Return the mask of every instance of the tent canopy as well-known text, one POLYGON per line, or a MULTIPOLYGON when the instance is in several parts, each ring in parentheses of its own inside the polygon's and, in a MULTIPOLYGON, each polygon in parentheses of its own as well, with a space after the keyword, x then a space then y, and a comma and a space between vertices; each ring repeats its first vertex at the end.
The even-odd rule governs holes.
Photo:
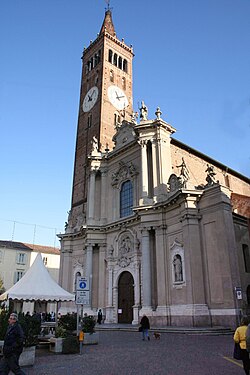
POLYGON ((62 288, 56 282, 51 276, 48 271, 43 262, 41 254, 39 253, 36 258, 33 264, 21 279, 7 291, 0 295, 0 301, 9 299, 23 301, 51 301, 49 302, 58 301, 75 301, 75 296, 62 288))

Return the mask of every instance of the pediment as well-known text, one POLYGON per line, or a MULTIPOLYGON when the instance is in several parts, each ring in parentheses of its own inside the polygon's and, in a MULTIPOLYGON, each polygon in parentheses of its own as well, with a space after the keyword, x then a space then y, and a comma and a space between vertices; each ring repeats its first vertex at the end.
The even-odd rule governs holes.
POLYGON ((117 132, 116 133, 113 137, 113 141, 115 144, 114 150, 120 149, 121 148, 135 141, 136 137, 136 134, 133 128, 133 125, 130 123, 126 121, 123 121, 121 125, 117 128, 117 132))

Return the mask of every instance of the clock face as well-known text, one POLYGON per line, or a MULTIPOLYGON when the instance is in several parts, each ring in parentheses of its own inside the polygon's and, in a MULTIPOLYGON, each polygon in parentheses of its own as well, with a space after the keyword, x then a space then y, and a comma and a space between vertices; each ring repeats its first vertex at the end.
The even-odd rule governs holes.
POLYGON ((109 86, 108 91, 108 97, 113 106, 118 110, 122 110, 128 106, 128 100, 123 90, 116 86, 112 85, 113 86, 109 86))
POLYGON ((90 111, 95 104, 98 98, 98 88, 95 86, 93 86, 87 93, 83 101, 83 103, 82 107, 84 112, 86 112, 90 111))

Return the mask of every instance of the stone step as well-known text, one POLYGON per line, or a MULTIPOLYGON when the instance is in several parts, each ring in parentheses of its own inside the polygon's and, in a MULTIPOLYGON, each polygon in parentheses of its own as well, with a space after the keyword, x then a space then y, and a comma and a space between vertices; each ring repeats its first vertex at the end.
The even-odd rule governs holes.
MULTIPOLYGON (((179 327, 167 326, 165 327, 151 327, 150 332, 170 333, 186 334, 193 335, 203 334, 204 335, 232 335, 235 331, 229 327, 179 327)), ((119 331, 138 332, 139 326, 124 324, 104 324, 96 326, 96 331, 119 331)))

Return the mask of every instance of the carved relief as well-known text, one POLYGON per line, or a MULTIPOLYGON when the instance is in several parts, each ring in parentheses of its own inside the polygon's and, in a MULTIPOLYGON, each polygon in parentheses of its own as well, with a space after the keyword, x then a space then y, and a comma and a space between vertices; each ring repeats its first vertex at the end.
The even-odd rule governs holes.
POLYGON ((118 243, 118 265, 123 268, 128 266, 131 262, 131 258, 133 251, 133 240, 129 234, 127 233, 123 235, 122 235, 118 243))
POLYGON ((174 174, 172 174, 169 178, 168 183, 169 187, 169 191, 172 192, 173 192, 180 189, 181 185, 180 184, 179 178, 174 174))
POLYGON ((124 162, 120 162, 119 164, 120 166, 117 172, 114 172, 111 177, 112 181, 112 186, 117 187, 125 180, 131 178, 132 178, 138 173, 136 169, 136 168, 132 162, 125 164, 124 162))

